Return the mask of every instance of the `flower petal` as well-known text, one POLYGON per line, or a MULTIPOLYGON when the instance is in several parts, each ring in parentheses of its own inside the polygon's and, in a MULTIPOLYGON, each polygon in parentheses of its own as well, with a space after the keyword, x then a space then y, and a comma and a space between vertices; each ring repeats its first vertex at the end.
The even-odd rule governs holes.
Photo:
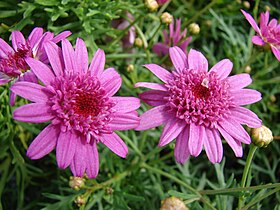
POLYGON ((176 118, 170 118, 166 123, 160 137, 160 140, 158 146, 161 147, 166 145, 176 138, 181 132, 184 128, 185 128, 186 124, 184 120, 179 120, 176 118))
POLYGON ((14 53, 14 51, 4 40, 0 38, 0 57, 3 58, 7 58, 7 55, 11 53, 14 53))
POLYGON ((60 132, 60 134, 58 138, 56 149, 56 157, 59 168, 64 169, 69 166, 73 159, 75 153, 77 142, 78 141, 80 140, 75 133, 71 131, 66 131, 68 132, 60 132))
POLYGON ((46 102, 48 101, 48 97, 47 96, 44 92, 44 87, 38 84, 29 82, 19 81, 21 82, 15 82, 10 88, 10 90, 24 98, 25 98, 33 102, 46 102))
POLYGON ((257 128, 261 127, 262 123, 262 122, 255 113, 246 108, 242 107, 231 108, 231 117, 241 124, 245 124, 249 127, 253 128, 257 128))
POLYGON ((50 83, 55 77, 51 69, 45 64, 39 61, 32 58, 26 58, 25 60, 30 67, 34 73, 45 85, 49 85, 50 83))
POLYGON ((101 84, 104 88, 105 89, 108 96, 113 96, 119 89, 121 85, 122 81, 121 77, 120 76, 117 71, 113 68, 108 68, 101 74, 100 79, 101 84))
POLYGON ((170 48, 169 47, 169 52, 170 58, 174 66, 177 71, 177 72, 181 72, 184 69, 188 68, 188 64, 186 55, 179 47, 175 46, 170 48))
POLYGON ((176 139, 176 142, 174 151, 174 155, 177 162, 181 164, 184 164, 187 159, 189 158, 190 154, 188 146, 189 138, 189 126, 186 126, 178 136, 176 139))
POLYGON ((126 144, 124 142, 117 134, 113 132, 112 134, 102 134, 100 138, 102 143, 106 146, 113 152, 119 156, 123 158, 127 158, 126 157, 128 153, 128 148, 126 144))
POLYGON ((167 87, 166 89, 165 85, 156 83, 144 82, 139 82, 135 84, 134 87, 142 87, 149 88, 154 90, 167 91, 167 87))
POLYGON ((173 77, 172 74, 165 69, 155 64, 147 64, 143 66, 146 67, 148 69, 156 76, 164 82, 166 83, 173 77))
POLYGON ((56 45, 55 43, 51 42, 46 42, 44 46, 46 53, 48 57, 49 61, 56 76, 62 75, 64 71, 65 67, 64 65, 62 53, 61 48, 56 45))
POLYGON ((65 67, 65 71, 72 72, 76 72, 77 70, 76 63, 76 59, 74 50, 71 44, 67 39, 63 39, 61 43, 62 43, 62 53, 64 61, 65 67))
POLYGON ((51 124, 50 124, 40 132, 38 136, 34 139, 29 147, 28 146, 27 155, 28 157, 33 160, 41 158, 46 155, 50 153, 56 146, 60 130, 55 126, 51 124))
POLYGON ((116 112, 120 112, 125 113, 133 111, 139 108, 140 106, 140 100, 138 98, 134 97, 116 96, 110 98, 117 104, 112 108, 116 110, 116 112))
POLYGON ((35 45, 40 39, 43 35, 43 28, 37 27, 35 27, 30 34, 28 38, 28 41, 30 45, 30 46, 32 50, 35 45))
POLYGON ((219 125, 218 129, 219 131, 222 135, 226 141, 232 149, 234 152, 236 157, 242 157, 243 155, 243 151, 242 147, 241 142, 236 140, 228 133, 222 128, 219 125))
POLYGON ((168 97, 169 96, 167 92, 163 91, 153 90, 147 90, 149 91, 145 91, 139 94, 139 98, 149 105, 152 106, 158 106, 166 104, 166 100, 164 98, 168 97))
POLYGON ((198 72, 207 72, 208 70, 208 62, 204 55, 200 52, 193 49, 191 49, 188 55, 188 59, 189 69, 192 69, 197 71, 198 72))
POLYGON ((218 74, 218 78, 221 79, 225 79, 230 73, 233 67, 233 63, 228 59, 224 59, 220 61, 211 68, 209 72, 214 72, 218 74))
POLYGON ((190 125, 189 138, 188 147, 191 155, 196 157, 201 153, 204 142, 205 136, 205 130, 204 126, 196 126, 195 124, 191 123, 190 125))
POLYGON ((87 154, 87 148, 86 144, 88 144, 86 141, 86 139, 81 137, 77 136, 77 143, 75 152, 74 156, 70 165, 71 170, 74 175, 74 176, 83 177, 86 170, 87 154))
POLYGON ((253 36, 252 39, 252 43, 254 43, 256 45, 262 46, 266 44, 266 42, 259 36, 253 36))
POLYGON ((49 112, 49 107, 47 104, 43 103, 30 103, 32 104, 28 104, 21 106, 14 110, 13 114, 13 118, 16 120, 24 122, 35 123, 40 123, 49 121, 53 119, 53 117, 49 112))
POLYGON ((157 43, 153 45, 152 50, 152 51, 158 55, 159 56, 164 56, 168 54, 169 52, 169 47, 164 43, 157 43))
POLYGON ((140 123, 139 125, 135 130, 141 131, 139 130, 145 130, 156 127, 162 124, 167 120, 165 106, 158 106, 147 111, 140 116, 140 123))
POLYGON ((222 143, 220 136, 220 135, 216 129, 210 129, 206 128, 205 131, 207 138, 204 139, 204 147, 207 155, 209 159, 212 163, 217 163, 221 162, 223 154, 223 150, 222 143))
POLYGON ((236 121, 234 119, 228 118, 227 120, 221 121, 218 124, 218 126, 222 127, 225 131, 235 139, 245 144, 250 144, 251 142, 250 136, 248 134, 244 128, 236 121))
POLYGON ((230 86, 230 90, 232 91, 239 90, 247 86, 252 83, 252 80, 249 74, 243 73, 241 74, 240 74, 228 77, 227 80, 230 86))
POLYGON ((241 11, 247 20, 258 34, 260 34, 260 30, 256 22, 252 16, 248 13, 243 10, 241 10, 241 11))
POLYGON ((254 103, 261 100, 262 99, 261 94, 261 93, 255 90, 249 89, 242 89, 240 90, 234 91, 230 94, 233 96, 233 102, 237 104, 238 105, 246 105, 254 103))
POLYGON ((82 39, 78 38, 77 37, 76 44, 76 48, 75 52, 77 60, 77 70, 81 72, 87 72, 88 70, 88 54, 87 49, 85 43, 82 39))
POLYGON ((95 54, 91 62, 91 64, 89 68, 90 73, 91 71, 91 76, 94 76, 99 77, 103 71, 104 70, 105 62, 105 54, 103 50, 99 49, 98 49, 95 54))
POLYGON ((139 125, 140 119, 138 116, 138 113, 135 111, 131 111, 133 112, 121 113, 114 113, 112 121, 109 124, 110 128, 113 130, 124 130, 133 129, 137 127, 139 125))
POLYGON ((58 34, 50 40, 55 43, 56 43, 66 38, 72 34, 70 31, 64 31, 58 34))
POLYGON ((26 43, 26 41, 23 35, 20 31, 13 31, 12 34, 12 43, 13 47, 17 52, 18 48, 21 48, 23 44, 24 46, 26 43))
POLYGON ((87 164, 86 169, 86 173, 89 178, 96 178, 97 174, 98 176, 99 166, 99 156, 96 143, 95 141, 91 144, 86 144, 87 155, 86 164, 87 164))
POLYGON ((280 49, 279 49, 276 47, 272 45, 271 44, 271 49, 273 53, 277 59, 279 62, 280 60, 280 49))

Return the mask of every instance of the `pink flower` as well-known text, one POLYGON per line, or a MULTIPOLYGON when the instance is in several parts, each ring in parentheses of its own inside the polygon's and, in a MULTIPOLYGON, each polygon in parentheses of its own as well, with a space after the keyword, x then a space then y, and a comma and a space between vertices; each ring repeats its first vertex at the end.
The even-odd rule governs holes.
MULTIPOLYGON (((35 76, 32 72, 28 71, 30 68, 26 62, 26 58, 32 57, 45 63, 48 63, 47 57, 43 46, 45 42, 50 41, 56 43, 65 38, 72 33, 68 31, 65 31, 54 37, 54 34, 50 32, 43 33, 43 29, 38 27, 33 29, 33 30, 26 41, 23 35, 20 31, 13 31, 11 37, 12 35, 12 44, 13 48, 8 45, 4 40, 0 38, 0 85, 6 84, 12 80, 16 79, 28 81, 37 82, 37 78, 35 76)), ((15 101, 15 94, 11 93, 10 102, 12 106, 15 101)))
POLYGON ((175 155, 177 162, 184 163, 191 155, 196 157, 201 153, 203 146, 209 159, 213 164, 221 161, 223 154, 222 143, 220 133, 233 150, 237 157, 241 157, 243 154, 241 143, 250 144, 251 140, 250 137, 241 124, 245 124, 252 128, 261 127, 261 121, 256 114, 241 106, 256 102, 261 100, 261 95, 258 91, 250 89, 242 89, 253 81, 248 74, 241 74, 228 77, 232 69, 233 65, 231 61, 227 59, 222 60, 215 65, 208 72, 208 62, 201 52, 191 49, 187 58, 184 52, 178 47, 172 47, 170 50, 170 56, 173 64, 176 70, 171 72, 155 64, 148 64, 144 66, 165 83, 163 84, 140 82, 135 85, 137 87, 144 87, 152 89, 144 92, 140 94, 140 98, 148 104, 155 107, 141 115, 140 125, 135 130, 146 130, 163 124, 164 128, 160 138, 159 145, 161 147, 166 145, 176 138, 175 155))
POLYGON ((170 0, 157 0, 157 3, 161 5, 166 3, 170 0))
POLYGON ((262 46, 268 44, 276 58, 280 61, 280 24, 278 24, 276 19, 272 19, 269 23, 269 13, 267 10, 265 13, 261 13, 260 18, 260 29, 258 26, 256 22, 251 15, 243 10, 241 10, 241 11, 253 28, 257 33, 257 36, 253 36, 252 38, 252 42, 257 45, 262 46))
POLYGON ((169 50, 169 48, 173 46, 177 46, 181 48, 185 53, 187 52, 186 49, 190 42, 192 38, 190 35, 190 37, 186 37, 187 31, 187 29, 183 29, 185 30, 181 33, 180 31, 181 29, 181 19, 177 19, 176 22, 176 28, 173 20, 173 23, 169 25, 169 35, 168 32, 165 30, 163 30, 164 38, 164 43, 158 43, 154 44, 152 48, 153 52, 160 56, 164 56, 168 54, 169 50))
POLYGON ((52 42, 45 43, 45 49, 52 68, 42 62, 32 58, 27 58, 26 61, 34 73, 41 81, 43 85, 24 81, 17 82, 11 86, 11 90, 15 93, 33 102, 22 106, 16 109, 13 114, 14 119, 24 122, 34 123, 51 122, 34 140, 29 147, 26 155, 32 159, 38 159, 46 155, 56 148, 56 157, 59 168, 64 169, 70 165, 71 170, 75 176, 83 176, 85 172, 89 178, 94 178, 98 175, 99 165, 97 143, 102 143, 119 156, 125 158, 128 152, 128 148, 122 140, 113 130, 125 130, 134 128, 139 125, 139 118, 136 109, 140 106, 140 102, 138 98, 130 97, 112 96, 117 92, 121 85, 121 78, 114 68, 109 68, 104 71, 105 59, 105 55, 103 51, 98 49, 93 58, 90 66, 88 69, 88 55, 85 44, 81 39, 77 39, 75 51, 68 40, 64 39, 62 42, 62 51, 57 45, 52 42))

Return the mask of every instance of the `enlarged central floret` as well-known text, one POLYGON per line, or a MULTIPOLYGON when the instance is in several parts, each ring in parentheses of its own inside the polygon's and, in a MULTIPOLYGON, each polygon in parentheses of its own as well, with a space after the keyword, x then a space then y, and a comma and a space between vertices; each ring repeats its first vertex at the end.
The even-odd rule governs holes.
POLYGON ((85 135, 91 135, 96 137, 102 133, 112 133, 108 123, 112 120, 111 115, 114 111, 112 108, 115 104, 106 96, 106 92, 96 77, 91 77, 90 74, 67 74, 60 77, 56 77, 54 81, 47 88, 51 91, 50 104, 52 113, 55 118, 53 121, 54 124, 61 124, 63 132, 73 129, 80 132, 85 135))
POLYGON ((229 85, 225 80, 219 80, 215 72, 205 73, 207 72, 197 72, 193 70, 189 70, 185 69, 181 73, 173 72, 173 79, 166 84, 169 94, 167 105, 171 111, 174 111, 179 119, 184 119, 188 124, 193 123, 200 125, 204 125, 208 127, 212 127, 215 126, 216 122, 230 114, 230 107, 234 106, 231 98, 228 91, 229 85))

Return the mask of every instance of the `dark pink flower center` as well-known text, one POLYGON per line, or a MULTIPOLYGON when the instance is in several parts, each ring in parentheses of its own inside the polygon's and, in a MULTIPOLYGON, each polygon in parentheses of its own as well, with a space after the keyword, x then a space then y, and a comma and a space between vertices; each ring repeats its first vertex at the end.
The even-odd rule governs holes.
POLYGON ((103 133, 110 133, 112 132, 108 124, 112 119, 112 113, 114 113, 113 107, 115 104, 110 98, 106 96, 106 92, 96 77, 91 77, 89 73, 87 74, 66 74, 55 79, 47 89, 50 94, 49 100, 49 104, 51 108, 51 112, 54 117, 53 124, 60 124, 62 131, 65 131, 73 129, 85 135, 88 135, 96 137, 103 133))
POLYGON ((199 125, 204 124, 202 125, 209 127, 213 127, 221 119, 227 117, 230 113, 230 107, 234 106, 233 102, 228 90, 229 86, 225 80, 219 80, 215 72, 208 73, 204 72, 197 72, 193 70, 189 69, 190 70, 185 69, 182 73, 173 72, 173 80, 169 81, 166 85, 169 91, 168 101, 166 105, 168 107, 169 111, 175 114, 177 118, 184 120, 189 124, 192 123, 199 125))

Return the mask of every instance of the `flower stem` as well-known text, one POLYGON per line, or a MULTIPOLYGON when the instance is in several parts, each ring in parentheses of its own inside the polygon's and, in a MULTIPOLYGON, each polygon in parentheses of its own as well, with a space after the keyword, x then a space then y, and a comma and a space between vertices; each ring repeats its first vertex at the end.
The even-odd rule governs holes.
MULTIPOLYGON (((244 188, 246 184, 247 176, 248 178, 249 171, 254 154, 258 147, 253 144, 252 145, 251 143, 250 148, 247 158, 241 182, 241 187, 244 188)), ((240 210, 243 205, 245 197, 243 196, 245 195, 243 195, 239 197, 238 208, 240 210)))
POLYGON ((151 48, 154 42, 153 41, 154 38, 158 32, 161 28, 162 24, 160 23, 151 37, 149 42, 148 49, 152 49, 151 48))

